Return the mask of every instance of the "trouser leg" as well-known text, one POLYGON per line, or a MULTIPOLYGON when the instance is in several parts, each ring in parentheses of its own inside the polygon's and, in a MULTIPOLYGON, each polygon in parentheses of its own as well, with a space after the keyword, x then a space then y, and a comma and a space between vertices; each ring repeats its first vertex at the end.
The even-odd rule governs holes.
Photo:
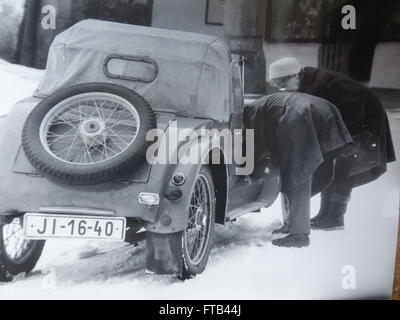
POLYGON ((284 225, 287 225, 289 222, 289 200, 287 196, 283 193, 282 192, 281 199, 281 203, 282 213, 283 221, 284 225))
POLYGON ((309 235, 311 226, 310 219, 310 205, 312 180, 309 179, 303 183, 303 184, 297 191, 294 195, 287 197, 288 202, 289 214, 289 220, 290 234, 304 234, 309 235))
POLYGON ((281 195, 281 204, 282 212, 283 226, 282 226, 278 229, 275 230, 271 233, 276 234, 288 234, 289 232, 289 201, 287 196, 283 193, 281 195))
POLYGON ((352 192, 353 187, 348 186, 344 183, 334 183, 331 185, 325 190, 320 194, 323 195, 328 195, 328 197, 333 194, 337 194, 343 196, 350 197, 352 192))
POLYGON ((329 187, 323 194, 329 194, 329 198, 328 211, 326 215, 320 219, 313 222, 312 227, 313 229, 328 230, 333 230, 340 229, 344 228, 344 216, 347 210, 348 203, 350 199, 352 188, 347 186, 343 184, 336 184, 329 187))
POLYGON ((327 191, 322 191, 321 194, 320 207, 319 211, 317 215, 311 219, 311 223, 314 223, 322 219, 329 214, 330 201, 331 193, 327 191))
POLYGON ((289 224, 287 229, 289 234, 285 237, 273 240, 272 244, 279 247, 300 248, 309 246, 310 242, 309 238, 310 230, 310 214, 311 184, 311 179, 308 179, 297 191, 295 194, 289 196, 284 193, 282 197, 282 206, 284 218, 289 224))

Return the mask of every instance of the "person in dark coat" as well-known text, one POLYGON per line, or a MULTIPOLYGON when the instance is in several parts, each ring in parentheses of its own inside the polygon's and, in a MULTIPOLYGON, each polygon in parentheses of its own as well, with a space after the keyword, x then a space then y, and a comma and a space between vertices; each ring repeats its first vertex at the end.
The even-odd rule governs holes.
POLYGON ((313 194, 324 189, 321 194, 321 205, 318 214, 311 220, 313 229, 334 230, 344 228, 344 218, 353 188, 360 186, 375 180, 386 172, 387 164, 396 160, 388 119, 380 100, 372 91, 344 74, 336 72, 309 67, 301 68, 297 58, 284 58, 274 63, 282 69, 293 70, 289 72, 284 72, 282 76, 277 75, 271 80, 275 85, 281 88, 293 86, 298 86, 298 91, 323 98, 336 106, 340 112, 345 123, 354 140, 354 144, 346 149, 336 161, 325 161, 318 170, 313 185, 313 194), (327 172, 334 172, 334 176, 326 189, 326 183, 320 181, 319 177, 330 179, 327 172))
POLYGON ((274 245, 285 247, 303 247, 309 245, 310 221, 310 204, 313 175, 320 165, 327 159, 336 159, 346 147, 353 142, 351 137, 336 107, 327 101, 317 97, 297 92, 280 92, 262 98, 244 107, 243 117, 245 129, 254 129, 255 163, 262 161, 266 154, 271 154, 273 164, 279 164, 281 173, 282 183, 284 222, 289 235, 283 238, 272 240, 274 245))

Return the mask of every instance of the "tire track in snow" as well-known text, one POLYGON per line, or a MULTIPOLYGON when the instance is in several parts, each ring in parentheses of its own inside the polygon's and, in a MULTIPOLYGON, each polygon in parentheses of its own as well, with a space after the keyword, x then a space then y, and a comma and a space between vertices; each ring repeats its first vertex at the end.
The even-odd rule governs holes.
MULTIPOLYGON (((146 255, 146 245, 144 241, 138 246, 127 245, 105 252, 97 254, 95 251, 82 252, 78 255, 83 258, 61 265, 57 265, 52 268, 56 274, 56 279, 58 284, 68 285, 89 282, 116 280, 123 278, 128 280, 145 278, 150 279, 159 280, 160 276, 148 275, 145 274, 146 255)), ((272 230, 278 226, 278 222, 272 224, 268 227, 251 225, 248 221, 239 219, 236 223, 229 223, 224 226, 216 225, 216 232, 214 238, 214 243, 210 259, 210 264, 223 258, 224 254, 233 252, 238 248, 252 246, 263 246, 270 242, 272 238, 272 230)), ((161 277, 168 281, 175 281, 174 277, 161 277)), ((40 276, 45 276, 42 272, 40 276)))

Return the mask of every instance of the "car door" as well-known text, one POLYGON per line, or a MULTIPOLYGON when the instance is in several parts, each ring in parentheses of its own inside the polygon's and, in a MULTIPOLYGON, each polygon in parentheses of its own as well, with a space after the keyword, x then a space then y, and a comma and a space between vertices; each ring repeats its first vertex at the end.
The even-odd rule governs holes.
POLYGON ((232 65, 232 82, 233 104, 233 111, 230 117, 230 127, 232 139, 232 157, 233 155, 232 163, 229 168, 229 172, 232 177, 236 180, 236 170, 239 165, 240 167, 240 159, 237 158, 237 154, 242 155, 242 143, 239 142, 243 139, 243 115, 244 95, 242 82, 241 65, 241 58, 234 58, 232 65))

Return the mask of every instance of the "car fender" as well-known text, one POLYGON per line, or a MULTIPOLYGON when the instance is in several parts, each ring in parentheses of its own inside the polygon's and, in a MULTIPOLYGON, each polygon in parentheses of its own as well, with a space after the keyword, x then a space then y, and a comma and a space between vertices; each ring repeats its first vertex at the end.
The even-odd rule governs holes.
MULTIPOLYGON (((179 159, 179 163, 171 170, 169 179, 164 188, 164 192, 169 188, 179 189, 182 194, 178 200, 170 200, 165 197, 165 193, 160 195, 160 205, 158 217, 155 223, 149 223, 144 227, 149 231, 157 233, 173 233, 182 231, 186 229, 192 191, 197 177, 200 172, 202 167, 209 164, 210 156, 211 152, 215 152, 221 155, 220 164, 227 170, 224 160, 225 156, 224 151, 216 139, 209 140, 203 139, 199 139, 200 135, 179 146, 179 155, 195 150, 199 150, 200 160, 198 163, 191 163, 181 162, 182 158, 179 159), (172 182, 171 178, 176 173, 182 173, 185 177, 185 183, 181 186, 175 186, 172 182)), ((227 206, 223 206, 223 216, 225 216, 227 206)), ((227 179, 228 175, 226 171, 226 186, 228 183, 227 179)), ((227 200, 227 195, 223 198, 227 200)), ((227 193, 228 188, 225 188, 227 193)))

